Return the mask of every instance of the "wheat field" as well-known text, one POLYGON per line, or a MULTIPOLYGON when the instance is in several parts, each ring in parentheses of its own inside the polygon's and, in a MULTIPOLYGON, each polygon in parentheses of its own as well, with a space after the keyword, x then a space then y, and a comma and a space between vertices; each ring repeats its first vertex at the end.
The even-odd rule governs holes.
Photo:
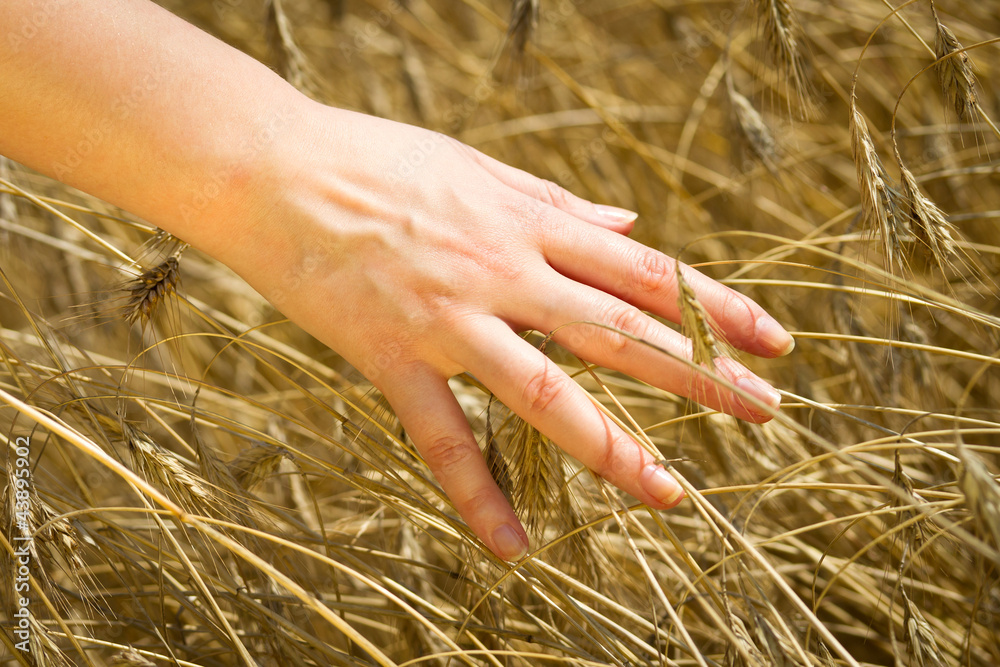
MULTIPOLYGON (((532 535, 532 553, 516 565, 496 560, 458 518, 386 404, 359 372, 291 324, 224 266, 127 213, 0 158, 0 431, 8 474, 0 514, 0 665, 312 665, 917 666, 1000 665, 1000 307, 997 269, 1000 252, 1000 94, 1000 14, 990 1, 756 0, 747 3, 653 0, 164 0, 160 4, 275 68, 302 91, 323 102, 436 129, 590 199, 639 211, 635 236, 756 299, 795 335, 796 350, 779 360, 741 359, 782 391, 783 409, 765 426, 746 424, 576 358, 538 332, 528 333, 637 438, 669 462, 690 497, 673 511, 652 512, 580 467, 465 375, 451 380, 493 471, 532 535)), ((700 316, 697 294, 681 292, 686 332, 703 346, 692 365, 712 377, 715 358, 734 354, 700 316)))

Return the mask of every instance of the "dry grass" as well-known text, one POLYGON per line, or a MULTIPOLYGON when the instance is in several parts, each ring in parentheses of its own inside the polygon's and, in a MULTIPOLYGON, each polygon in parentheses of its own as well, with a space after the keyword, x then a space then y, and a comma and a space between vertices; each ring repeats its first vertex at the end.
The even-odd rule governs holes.
MULTIPOLYGON (((778 70, 788 87, 790 95, 794 95, 798 108, 804 116, 809 114, 812 110, 814 92, 805 42, 805 37, 792 0, 754 0, 749 4, 756 15, 758 34, 764 45, 769 58, 769 64, 778 70)), ((789 99, 789 109, 793 108, 789 99)))
MULTIPOLYGON (((452 381, 496 474, 533 530, 534 552, 515 568, 494 559, 457 518, 384 402, 355 371, 288 323, 220 265, 93 199, 0 159, 0 438, 10 467, 17 437, 31 436, 31 520, 18 527, 8 486, 0 519, 0 609, 12 611, 14 538, 32 535, 31 659, 16 651, 8 624, 1 633, 0 664, 61 665, 701 665, 1000 665, 1000 308, 995 282, 1000 254, 995 85, 1000 21, 991 3, 914 1, 892 16, 888 1, 706 3, 353 1, 170 2, 167 6, 273 65, 320 100, 450 132, 492 155, 556 181, 591 199, 640 211, 636 235, 752 296, 797 334, 796 352, 779 361, 745 361, 784 392, 783 414, 764 426, 743 425, 615 373, 589 368, 551 343, 546 347, 615 418, 676 469, 691 498, 670 513, 638 507, 559 453, 466 377, 452 381), (516 81, 501 72, 504 52, 521 65, 516 81)), ((681 291, 686 330, 695 335, 698 371, 709 374, 721 347, 690 289, 681 291)))
POLYGON ((284 0, 267 0, 265 4, 266 8, 266 17, 267 33, 279 72, 295 87, 305 92, 311 92, 313 87, 309 62, 305 54, 298 45, 292 30, 291 24, 284 9, 284 0))
POLYGON ((935 53, 937 60, 935 67, 940 85, 946 98, 954 109, 959 121, 966 121, 976 112, 978 105, 976 92, 977 84, 970 57, 951 29, 942 23, 932 0, 931 5, 936 25, 935 38, 935 53))
POLYGON ((681 331, 692 341, 692 360, 696 365, 704 367, 714 372, 716 369, 715 360, 722 355, 718 338, 716 333, 718 329, 711 317, 688 282, 685 278, 681 269, 682 265, 679 261, 675 266, 675 277, 678 287, 678 310, 681 314, 681 331))

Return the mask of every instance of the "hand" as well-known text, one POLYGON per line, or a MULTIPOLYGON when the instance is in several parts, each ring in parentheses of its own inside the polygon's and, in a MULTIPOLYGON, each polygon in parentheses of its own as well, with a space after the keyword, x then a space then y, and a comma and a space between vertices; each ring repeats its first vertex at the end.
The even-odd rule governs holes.
MULTIPOLYGON (((582 200, 558 187, 492 159, 455 140, 415 127, 316 105, 269 159, 247 194, 249 226, 238 243, 216 253, 286 315, 362 371, 388 399, 424 459, 470 528, 500 557, 512 561, 527 553, 527 535, 488 471, 469 425, 446 381, 463 371, 474 375, 507 406, 589 468, 639 500, 659 509, 676 505, 684 494, 672 476, 596 407, 581 387, 516 332, 532 329, 547 333, 571 322, 597 322, 634 335, 680 355, 689 355, 689 341, 639 309, 678 321, 674 260, 625 237, 635 215, 582 200)), ((676 360, 607 329, 577 324, 560 329, 553 339, 580 357, 751 421, 770 419, 676 360)), ((793 341, 780 325, 751 300, 686 267, 685 277, 733 345, 768 358, 789 352, 793 341)), ((781 399, 769 385, 735 362, 721 362, 718 372, 774 409, 781 399)))
MULTIPOLYGON (((231 266, 290 318, 353 363, 386 395, 424 458, 468 525, 498 556, 512 561, 527 549, 526 535, 488 471, 446 379, 468 370, 509 407, 595 472, 652 507, 671 507, 683 496, 676 481, 595 406, 586 393, 553 363, 515 333, 528 329, 555 333, 555 341, 584 358, 755 422, 768 419, 680 362, 608 329, 573 322, 599 322, 681 355, 689 354, 689 341, 638 310, 678 320, 674 261, 625 238, 634 217, 617 209, 596 206, 436 133, 314 104, 259 63, 151 4, 126 0, 79 0, 50 13, 33 0, 0 1, 0 25, 36 26, 31 38, 0 40, 0 83, 13 94, 0 95, 0 152, 137 214, 231 266)), ((758 355, 774 356, 791 350, 792 338, 753 302, 687 268, 685 277, 732 344, 758 355)), ((736 362, 723 362, 719 371, 743 390, 776 409, 779 395, 736 362)))

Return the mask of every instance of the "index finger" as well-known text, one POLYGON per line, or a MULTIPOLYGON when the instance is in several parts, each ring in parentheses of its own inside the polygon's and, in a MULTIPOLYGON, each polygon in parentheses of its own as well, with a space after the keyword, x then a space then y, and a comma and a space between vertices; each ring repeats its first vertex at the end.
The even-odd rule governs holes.
MULTIPOLYGON (((675 322, 680 320, 675 259, 630 239, 581 222, 552 210, 558 222, 548 221, 538 230, 542 240, 541 250, 551 266, 565 276, 612 294, 625 301, 675 322)), ((784 356, 794 348, 794 340, 781 325, 753 300, 681 263, 683 276, 730 344, 756 355, 766 357, 784 356)))

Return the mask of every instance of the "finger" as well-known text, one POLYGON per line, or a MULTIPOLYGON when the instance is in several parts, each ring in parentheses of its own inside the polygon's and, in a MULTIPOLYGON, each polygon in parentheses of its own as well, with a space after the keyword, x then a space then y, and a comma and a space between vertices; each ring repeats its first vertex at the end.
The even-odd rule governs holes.
POLYGON ((553 287, 528 307, 538 314, 539 320, 534 326, 543 331, 555 331, 552 339, 577 355, 599 365, 619 371, 670 392, 686 396, 702 404, 745 420, 759 423, 770 420, 780 405, 780 394, 765 381, 732 359, 717 358, 715 372, 763 403, 767 408, 759 406, 724 387, 710 377, 676 358, 691 359, 691 341, 633 306, 607 294, 560 276, 550 276, 546 282, 553 287), (580 322, 591 322, 606 325, 610 329, 580 322))
POLYGON ((509 503, 492 478, 469 425, 445 378, 428 369, 420 372, 398 375, 383 388, 383 392, 426 463, 465 522, 493 553, 504 560, 517 561, 527 553, 528 538, 509 503))
POLYGON ((532 198, 550 205, 581 220, 619 234, 628 234, 632 229, 638 214, 618 207, 596 204, 575 195, 553 182, 539 178, 527 172, 513 167, 473 149, 476 161, 496 178, 509 187, 532 198))
POLYGON ((509 408, 561 447, 564 451, 619 488, 653 507, 664 508, 677 504, 683 497, 683 491, 675 479, 595 405, 584 390, 543 354, 518 336, 498 318, 482 316, 468 334, 469 347, 458 353, 456 360, 461 363, 482 382, 509 408))
MULTIPOLYGON (((563 275, 619 297, 623 300, 675 322, 680 320, 675 260, 662 253, 631 240, 590 225, 582 225, 570 218, 565 218, 562 225, 545 224, 540 231, 544 238, 542 250, 550 264, 563 275)), ((752 300, 682 264, 681 269, 684 277, 729 343, 758 356, 773 357, 788 354, 794 347, 793 339, 778 322, 752 300)))

